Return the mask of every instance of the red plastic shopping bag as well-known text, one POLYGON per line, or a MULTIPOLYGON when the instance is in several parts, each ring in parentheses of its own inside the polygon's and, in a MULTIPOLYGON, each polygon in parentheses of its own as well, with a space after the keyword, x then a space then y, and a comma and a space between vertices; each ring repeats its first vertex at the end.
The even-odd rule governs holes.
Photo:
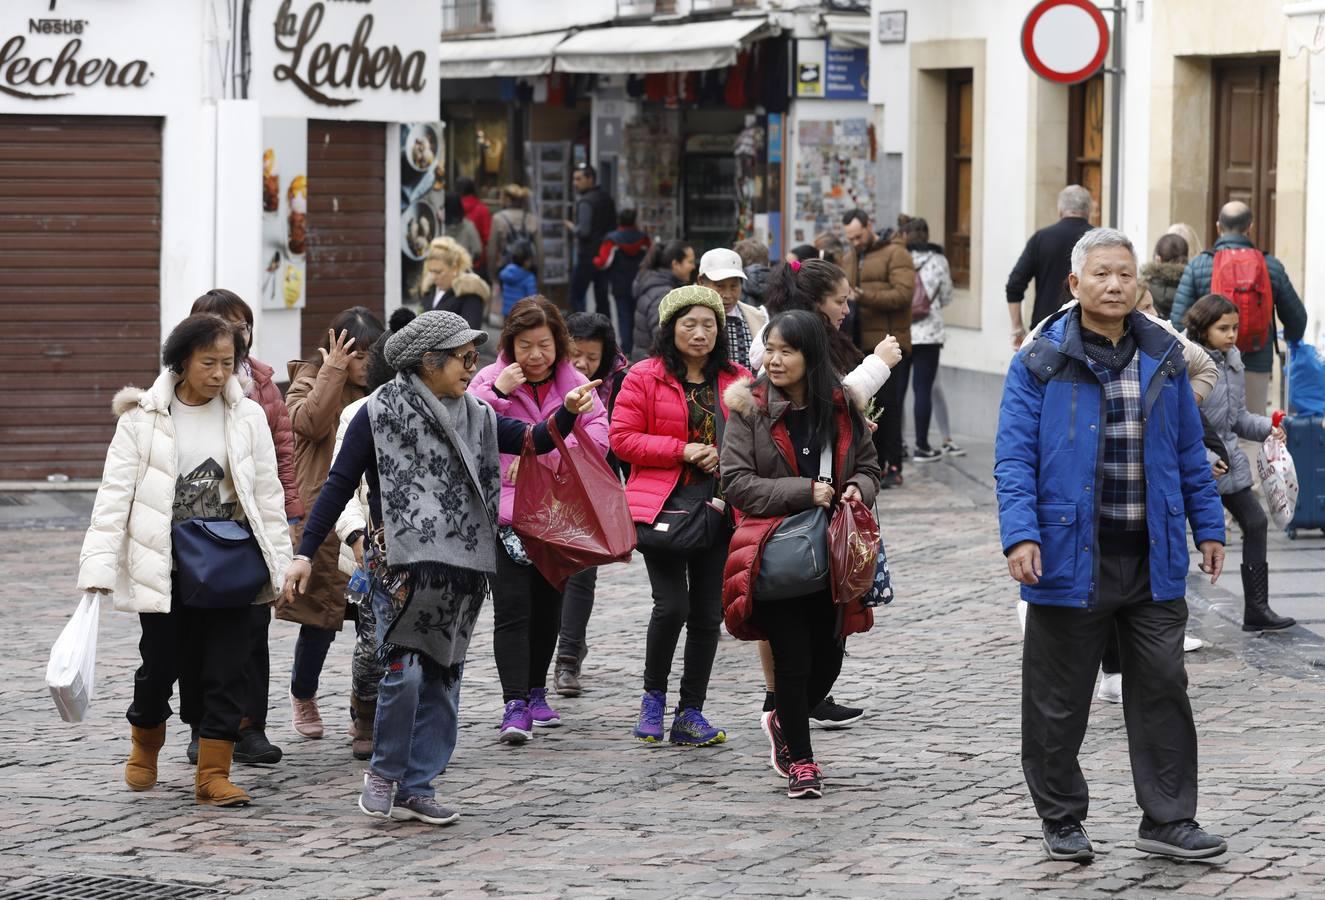
POLYGON ((547 581, 560 590, 571 575, 590 567, 629 560, 636 543, 636 531, 621 482, 577 421, 573 432, 578 442, 568 445, 552 420, 548 430, 560 454, 555 469, 539 461, 533 447, 532 430, 527 431, 519 463, 513 510, 513 527, 522 540, 528 557, 547 581))
POLYGON ((834 601, 840 604, 859 599, 869 592, 874 585, 880 544, 880 535, 877 523, 871 510, 858 500, 848 499, 840 503, 830 519, 828 538, 831 579, 834 601))

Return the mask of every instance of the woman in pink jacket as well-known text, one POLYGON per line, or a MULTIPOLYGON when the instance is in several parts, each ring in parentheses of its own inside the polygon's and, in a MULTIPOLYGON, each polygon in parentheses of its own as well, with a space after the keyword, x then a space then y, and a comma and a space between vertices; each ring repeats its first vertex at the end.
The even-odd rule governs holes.
POLYGON ((703 747, 725 741, 725 731, 710 725, 702 713, 722 620, 722 581, 730 531, 724 503, 717 493, 718 455, 726 412, 723 395, 729 385, 749 373, 728 360, 723 299, 709 287, 683 286, 668 292, 659 305, 659 327, 652 355, 629 370, 616 401, 611 427, 611 448, 618 458, 631 466, 626 491, 652 587, 654 606, 647 633, 643 697, 634 736, 648 744, 662 741, 668 679, 681 630, 687 628, 683 675, 669 739, 672 743, 703 747))
MULTIPOLYGON (((559 714, 547 704, 547 676, 559 633, 562 596, 530 563, 510 526, 520 457, 504 453, 501 457, 502 476, 496 577, 492 581, 494 617, 494 650, 505 704, 499 740, 518 745, 532 738, 533 726, 554 727, 562 724, 559 714)), ((570 362, 567 326, 556 306, 540 295, 519 300, 507 316, 501 336, 498 360, 477 373, 468 390, 489 404, 501 415, 537 424, 554 415, 570 391, 588 381, 570 362)), ((580 416, 579 425, 605 457, 608 443, 608 421, 604 405, 596 398, 591 412, 580 416)), ((548 466, 558 465, 555 452, 546 456, 548 466)))

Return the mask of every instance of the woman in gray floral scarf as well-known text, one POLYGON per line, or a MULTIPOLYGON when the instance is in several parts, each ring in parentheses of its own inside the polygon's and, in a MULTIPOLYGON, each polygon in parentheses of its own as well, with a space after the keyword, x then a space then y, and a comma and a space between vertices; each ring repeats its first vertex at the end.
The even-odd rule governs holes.
MULTIPOLYGON (((359 802, 361 811, 378 818, 413 819, 437 825, 453 823, 460 814, 438 803, 431 782, 446 768, 457 739, 459 689, 467 647, 495 565, 500 452, 519 453, 528 424, 503 417, 465 390, 477 369, 478 347, 488 338, 451 312, 426 312, 386 340, 385 359, 399 375, 374 393, 352 421, 321 494, 308 519, 300 550, 287 574, 281 603, 289 603, 309 580, 309 556, 317 549, 363 477, 368 482, 371 534, 364 549, 385 670, 379 689, 372 758, 359 802)), ((595 381, 569 392, 555 418, 561 433, 570 433, 576 416, 593 408, 595 381)), ((532 428, 535 449, 542 454, 554 448, 546 421, 532 428)))

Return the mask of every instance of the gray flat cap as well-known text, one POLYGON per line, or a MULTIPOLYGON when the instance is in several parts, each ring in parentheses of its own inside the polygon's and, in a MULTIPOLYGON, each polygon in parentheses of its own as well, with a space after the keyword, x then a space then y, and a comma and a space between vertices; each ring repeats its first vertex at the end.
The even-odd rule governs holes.
POLYGON ((384 359, 394 369, 399 371, 418 364, 425 353, 431 350, 449 350, 472 342, 477 346, 484 344, 489 337, 485 331, 472 329, 464 318, 454 313, 446 311, 430 311, 421 314, 388 338, 384 350, 384 359))

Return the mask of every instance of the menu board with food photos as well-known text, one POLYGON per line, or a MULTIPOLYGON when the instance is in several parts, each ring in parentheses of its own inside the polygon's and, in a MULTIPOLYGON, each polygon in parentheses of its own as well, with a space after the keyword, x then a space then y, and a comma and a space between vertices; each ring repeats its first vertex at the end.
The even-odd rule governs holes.
POLYGON ((306 306, 306 255, 308 239, 307 124, 304 119, 263 118, 262 195, 262 308, 267 309, 297 309, 306 306))
POLYGON ((418 307, 428 287, 425 283, 425 265, 431 241, 442 234, 446 185, 444 124, 440 122, 420 122, 401 125, 401 192, 400 203, 402 303, 418 307))

